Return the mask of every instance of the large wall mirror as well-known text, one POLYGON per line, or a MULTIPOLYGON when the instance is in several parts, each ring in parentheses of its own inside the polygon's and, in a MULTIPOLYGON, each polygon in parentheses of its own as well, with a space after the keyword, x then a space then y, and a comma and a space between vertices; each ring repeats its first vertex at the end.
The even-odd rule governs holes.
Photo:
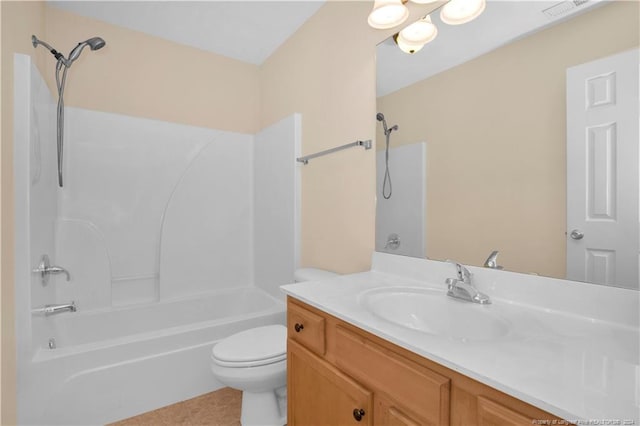
POLYGON ((499 251, 496 263, 506 270, 639 289, 639 208, 638 89, 639 3, 634 1, 592 2, 488 1, 483 15, 462 26, 448 26, 439 21, 437 11, 430 16, 440 31, 438 37, 412 56, 402 52, 391 39, 379 44, 377 51, 378 86, 376 251, 440 260, 451 259, 470 265, 482 266, 492 251, 499 251), (382 117, 390 133, 387 157, 382 117))

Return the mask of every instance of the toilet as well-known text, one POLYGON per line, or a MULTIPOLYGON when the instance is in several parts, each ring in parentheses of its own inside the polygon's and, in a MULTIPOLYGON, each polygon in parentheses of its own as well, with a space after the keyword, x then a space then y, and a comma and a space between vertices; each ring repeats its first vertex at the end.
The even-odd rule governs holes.
MULTIPOLYGON (((286 350, 287 328, 280 324, 257 327, 234 334, 220 341, 212 349, 211 362, 211 370, 216 379, 225 385, 242 391, 241 425, 246 426, 279 426, 287 424, 286 409, 286 350)), ((295 282, 324 280, 336 277, 336 273, 312 268, 296 269, 294 276, 295 282)))

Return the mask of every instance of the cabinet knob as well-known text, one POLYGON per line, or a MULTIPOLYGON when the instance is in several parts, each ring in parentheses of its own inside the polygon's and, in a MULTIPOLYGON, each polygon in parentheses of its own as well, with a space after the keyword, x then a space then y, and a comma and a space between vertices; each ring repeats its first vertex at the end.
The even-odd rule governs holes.
POLYGON ((302 331, 304 328, 303 324, 296 323, 294 327, 295 331, 298 332, 302 331))
POLYGON ((363 409, 359 409, 357 408, 353 410, 353 416, 357 422, 361 421, 364 415, 365 415, 365 411, 363 409))

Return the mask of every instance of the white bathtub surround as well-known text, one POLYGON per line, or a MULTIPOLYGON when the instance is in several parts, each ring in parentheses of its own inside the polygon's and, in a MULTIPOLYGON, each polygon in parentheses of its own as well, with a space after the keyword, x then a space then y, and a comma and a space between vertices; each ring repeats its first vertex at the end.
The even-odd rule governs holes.
POLYGON ((76 108, 65 108, 65 187, 57 188, 55 146, 55 105, 46 85, 28 56, 15 56, 16 308, 18 363, 18 419, 21 424, 96 424, 114 421, 215 390, 222 385, 209 374, 209 351, 217 340, 254 326, 285 323, 284 304, 264 291, 274 289, 274 279, 293 276, 298 231, 289 217, 295 217, 296 193, 293 169, 269 171, 269 164, 294 163, 299 135, 299 118, 290 117, 264 131, 268 136, 240 134, 76 108), (255 231, 269 222, 254 225, 254 218, 266 218, 278 201, 291 210, 276 226, 288 223, 287 238, 273 239, 254 248, 255 231), (45 253, 53 263, 71 271, 70 283, 58 274, 43 288, 38 275, 31 272, 45 253), (47 304, 61 304, 75 301, 78 311, 45 317, 31 313, 32 309, 47 304), (278 194, 274 202, 255 201, 254 164, 260 164, 260 192, 278 194), (277 149, 256 149, 257 139, 277 149), (260 273, 254 273, 255 259, 261 259, 260 273), (54 339, 56 349, 48 347, 54 339))
POLYGON ((449 263, 425 260, 379 253, 374 253, 372 271, 327 280, 320 285, 295 284, 282 287, 286 293, 396 344, 569 421, 601 419, 640 420, 640 330, 639 325, 640 295, 637 291, 474 267, 470 267, 477 288, 491 297, 492 305, 480 305, 454 300, 446 296, 445 278, 455 277, 455 268, 449 263), (508 333, 485 340, 462 339, 427 333, 397 325, 374 314, 361 303, 364 292, 381 288, 430 290, 441 295, 441 302, 472 310, 486 310, 508 325, 508 333))
POLYGON ((276 297, 284 299, 283 295, 279 290, 279 285, 294 281, 294 272, 299 264, 300 204, 300 169, 302 165, 294 160, 300 155, 301 137, 301 114, 294 114, 264 129, 256 135, 254 147, 253 183, 254 199, 254 234, 253 251, 254 275, 258 286, 276 297))
POLYGON ((210 291, 214 289, 243 286, 252 281, 252 214, 251 165, 253 136, 226 133, 208 144, 185 171, 169 200, 164 216, 161 235, 160 256, 160 299, 167 299, 210 291))
POLYGON ((61 191, 60 212, 58 223, 58 252, 77 278, 58 298, 76 295, 87 309, 146 303, 247 284, 253 282, 280 297, 276 285, 292 281, 298 249, 299 185, 295 160, 300 144, 300 116, 296 115, 286 118, 253 136, 67 107, 65 176, 67 183, 61 191), (89 250, 87 256, 77 255, 89 250), (110 275, 103 275, 106 267, 110 275), (105 287, 105 279, 112 283, 105 287))
POLYGON ((85 309, 153 302, 213 290, 212 286, 230 287, 250 284, 251 216, 251 167, 250 162, 253 136, 75 108, 67 108, 65 186, 61 191, 60 221, 66 222, 59 227, 58 250, 78 277, 73 283, 85 288, 82 299, 85 309), (103 248, 107 258, 86 258, 81 255, 89 246, 82 244, 81 235, 103 248), (99 276, 104 264, 109 264, 109 277, 99 276), (111 281, 108 292, 103 287, 104 277, 111 281), (216 270, 218 279, 211 280, 210 270, 216 270))
POLYGON ((31 272, 39 263, 42 255, 47 254, 54 264, 58 263, 55 248, 54 229, 58 205, 56 175, 55 104, 44 80, 31 60, 30 56, 17 54, 14 57, 14 142, 14 175, 16 188, 21 188, 15 191, 15 203, 16 307, 16 332, 21 337, 17 342, 17 360, 19 368, 30 359, 32 344, 31 309, 55 300, 56 282, 61 278, 51 277, 49 286, 42 286, 40 276, 31 272))

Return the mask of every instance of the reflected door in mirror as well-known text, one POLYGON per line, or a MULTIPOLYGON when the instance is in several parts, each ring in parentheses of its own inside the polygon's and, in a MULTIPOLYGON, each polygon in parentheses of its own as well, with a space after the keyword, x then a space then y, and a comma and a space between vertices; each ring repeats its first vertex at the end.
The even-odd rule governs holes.
POLYGON ((640 183, 638 164, 639 153, 638 100, 639 51, 635 49, 567 69, 567 278, 601 284, 638 288, 638 269, 640 230, 638 219, 640 183))

